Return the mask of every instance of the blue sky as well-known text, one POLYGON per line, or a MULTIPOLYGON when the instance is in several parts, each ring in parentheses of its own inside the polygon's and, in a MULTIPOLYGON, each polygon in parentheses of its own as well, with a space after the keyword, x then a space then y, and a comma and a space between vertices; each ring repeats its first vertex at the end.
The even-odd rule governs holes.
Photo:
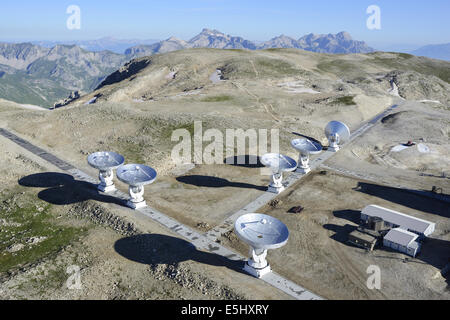
POLYGON ((216 29, 228 34, 241 36, 251 40, 267 40, 278 35, 283 34, 298 38, 308 33, 336 33, 344 30, 350 32, 355 39, 363 40, 374 46, 384 47, 394 45, 445 43, 450 41, 450 0, 392 0, 388 1, 362 0, 314 0, 310 1, 296 0, 275 1, 255 0, 175 0, 129 0, 125 1, 87 0, 54 1, 44 0, 19 0, 15 1, 3 1, 0 5, 0 40, 9 41, 40 40, 83 40, 111 36, 119 38, 162 39, 174 36, 187 40, 197 34, 205 27, 216 29), (369 5, 378 5, 381 10, 381 30, 368 30, 366 26, 367 15, 366 10, 369 5), (65 23, 69 16, 65 11, 69 5, 78 5, 81 9, 81 30, 68 30, 65 23))

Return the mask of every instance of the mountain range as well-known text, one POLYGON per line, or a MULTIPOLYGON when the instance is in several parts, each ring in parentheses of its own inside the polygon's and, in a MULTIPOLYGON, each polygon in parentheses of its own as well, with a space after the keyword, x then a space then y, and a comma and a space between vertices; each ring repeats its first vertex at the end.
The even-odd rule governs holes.
MULTIPOLYGON (((154 40, 119 40, 112 38, 106 38, 90 41, 78 41, 71 45, 55 43, 46 41, 31 43, 0 43, 0 98, 24 104, 32 104, 50 107, 57 101, 69 96, 74 96, 73 91, 89 92, 98 87, 106 77, 134 58, 159 54, 190 48, 203 48, 257 50, 277 48, 292 48, 322 53, 337 54, 362 53, 369 53, 375 51, 364 42, 353 40, 350 34, 346 32, 322 35, 309 34, 297 39, 284 35, 279 36, 264 42, 254 42, 241 37, 228 35, 216 30, 203 29, 201 33, 187 41, 173 37, 153 44, 154 40)), ((421 55, 433 55, 437 58, 446 58, 438 54, 446 51, 448 56, 449 45, 442 47, 433 46, 425 47, 415 53, 421 55)))
POLYGON ((203 29, 201 33, 188 41, 186 41, 172 37, 166 40, 150 45, 140 45, 132 47, 126 50, 125 54, 135 57, 140 57, 144 56, 189 48, 204 48, 231 49, 238 49, 255 50, 275 48, 293 48, 316 52, 337 54, 360 53, 367 53, 375 51, 375 50, 362 41, 353 40, 350 34, 346 32, 341 32, 337 34, 318 35, 314 34, 310 34, 300 38, 298 40, 284 35, 281 35, 270 40, 259 44, 245 39, 241 37, 228 35, 216 30, 207 29, 203 29))
POLYGON ((240 37, 227 35, 217 30, 203 29, 201 33, 187 41, 172 37, 166 40, 152 43, 154 40, 141 41, 137 40, 119 40, 112 38, 104 38, 93 41, 78 41, 70 45, 47 41, 31 43, 0 43, 0 98, 22 103, 48 106, 52 106, 55 102, 68 96, 74 91, 90 92, 98 86, 106 77, 128 61, 135 58, 190 48, 238 49, 253 50, 273 48, 294 48, 318 52, 331 53, 364 53, 374 51, 362 41, 354 41, 348 33, 342 32, 335 35, 317 35, 311 34, 296 40, 283 35, 262 43, 258 44, 240 37))
POLYGON ((413 54, 419 56, 424 56, 436 59, 438 59, 450 61, 450 43, 446 43, 448 44, 442 44, 430 45, 424 46, 418 49, 411 52, 413 54))
POLYGON ((31 43, 42 47, 51 48, 57 45, 76 45, 88 51, 92 51, 96 52, 108 50, 119 54, 123 54, 125 50, 131 47, 139 45, 150 45, 158 42, 161 40, 153 39, 142 40, 136 39, 118 39, 111 37, 104 37, 104 38, 93 40, 67 41, 31 41, 31 43))

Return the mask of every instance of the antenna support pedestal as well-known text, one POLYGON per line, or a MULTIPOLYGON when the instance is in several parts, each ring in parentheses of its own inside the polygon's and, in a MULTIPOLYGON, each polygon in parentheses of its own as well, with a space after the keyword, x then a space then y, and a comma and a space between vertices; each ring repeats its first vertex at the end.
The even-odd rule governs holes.
POLYGON ((278 194, 282 192, 285 188, 282 184, 282 173, 273 173, 270 185, 269 184, 268 191, 270 192, 278 194))
POLYGON ((296 171, 297 173, 306 174, 310 172, 311 170, 310 166, 309 165, 309 154, 304 154, 300 153, 298 164, 299 164, 296 171))
POLYGON ((255 249, 251 247, 250 250, 250 256, 251 256, 245 264, 243 270, 257 278, 260 278, 265 275, 271 272, 271 268, 266 259, 267 254, 267 250, 261 249, 255 249))
POLYGON ((337 145, 335 146, 330 144, 330 145, 327 150, 328 151, 332 152, 336 152, 339 151, 340 147, 337 145))
POLYGON ((116 188, 113 181, 114 176, 112 168, 107 170, 100 170, 99 172, 99 176, 100 184, 98 184, 98 190, 99 190, 105 193, 111 192, 116 190, 116 188))
POLYGON ((340 149, 339 144, 339 134, 335 133, 334 133, 330 135, 329 140, 329 144, 328 151, 335 152, 336 152, 340 149))
POLYGON ((127 205, 129 207, 136 210, 147 206, 145 201, 143 197, 144 191, 144 187, 142 186, 131 186, 130 184, 129 189, 130 199, 128 200, 127 205))

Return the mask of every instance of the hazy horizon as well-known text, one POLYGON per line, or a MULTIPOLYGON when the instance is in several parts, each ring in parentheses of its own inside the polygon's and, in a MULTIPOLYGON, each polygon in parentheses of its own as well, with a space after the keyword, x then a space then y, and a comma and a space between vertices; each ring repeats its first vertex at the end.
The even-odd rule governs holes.
POLYGON ((7 42, 40 41, 58 41, 62 42, 95 40, 112 36, 117 39, 132 40, 162 40, 174 36, 181 39, 188 40, 197 34, 204 28, 216 29, 227 34, 238 36, 254 41, 264 41, 283 34, 297 39, 308 33, 324 34, 348 31, 354 39, 364 41, 373 47, 402 45, 417 46, 450 42, 450 34, 439 30, 450 30, 450 20, 446 17, 450 9, 450 3, 445 0, 435 0, 432 4, 419 1, 399 1, 393 2, 384 0, 376 1, 342 1, 320 0, 313 3, 305 1, 284 1, 278 2, 249 0, 244 3, 233 0, 198 0, 186 2, 181 0, 171 1, 154 1, 130 0, 125 3, 81 0, 75 1, 61 1, 56 4, 48 0, 38 1, 24 0, 24 1, 1 4, 3 11, 9 13, 0 20, 0 40, 7 42), (381 29, 368 30, 366 23, 370 15, 365 10, 375 3, 381 10, 381 29), (66 23, 71 14, 66 11, 70 5, 77 5, 81 11, 81 28, 77 30, 68 30, 66 23))
MULTIPOLYGON (((107 35, 96 38, 80 39, 15 39, 6 39, 0 38, 0 42, 13 43, 64 43, 87 42, 89 41, 110 40, 128 42, 135 42, 151 44, 168 39, 173 36, 168 36, 164 38, 157 39, 145 38, 121 38, 110 35, 107 35)), ((446 43, 403 43, 373 42, 362 39, 357 39, 350 33, 354 40, 364 41, 371 47, 377 50, 389 51, 390 50, 397 50, 400 52, 406 52, 415 50, 426 45, 444 44, 446 43)), ((275 35, 267 39, 246 39, 258 44, 276 37, 281 36, 279 35, 275 35)), ((285 33, 281 34, 297 39, 308 34, 296 35, 292 35, 285 33)), ((188 41, 203 30, 199 30, 198 32, 187 38, 179 38, 188 41)), ((242 36, 238 34, 231 34, 231 36, 242 36)), ((225 31, 218 30, 226 34, 230 34, 225 31)), ((204 27, 208 29, 214 29, 212 28, 204 27)), ((329 34, 328 32, 323 34, 329 34)))

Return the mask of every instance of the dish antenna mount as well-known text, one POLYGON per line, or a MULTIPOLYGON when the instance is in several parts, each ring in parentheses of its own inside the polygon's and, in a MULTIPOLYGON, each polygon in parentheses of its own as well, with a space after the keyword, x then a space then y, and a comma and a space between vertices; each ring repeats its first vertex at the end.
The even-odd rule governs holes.
POLYGON ((130 197, 126 205, 133 209, 139 209, 146 206, 146 203, 143 197, 144 191, 144 185, 150 184, 154 182, 157 176, 156 171, 152 168, 144 165, 136 164, 128 164, 122 166, 118 168, 117 172, 117 176, 119 180, 129 185, 129 193, 130 197))
POLYGON ((292 147, 299 151, 298 167, 296 172, 306 174, 311 171, 309 164, 310 154, 319 154, 322 150, 322 146, 320 143, 304 138, 299 139, 295 139, 291 141, 292 147))
POLYGON ((271 182, 268 188, 269 192, 277 193, 278 194, 282 192, 285 188, 282 183, 282 178, 283 172, 287 172, 294 171, 297 166, 297 162, 291 158, 287 156, 279 154, 273 153, 269 153, 261 156, 261 163, 272 170, 272 177, 271 182))
POLYGON ((99 170, 99 178, 100 182, 98 185, 99 190, 106 193, 111 192, 116 190, 113 180, 114 176, 113 170, 121 166, 124 162, 124 157, 121 155, 114 152, 97 152, 88 156, 87 162, 88 160, 89 165, 99 170))
POLYGON ((271 268, 266 259, 268 249, 274 249, 282 247, 287 243, 289 235, 288 227, 279 220, 273 217, 264 214, 256 213, 251 213, 240 216, 236 221, 233 229, 239 238, 250 246, 250 257, 246 263, 243 270, 256 277, 261 278, 266 274, 271 272, 271 268))
POLYGON ((325 134, 329 141, 329 145, 328 150, 334 152, 338 151, 340 149, 340 145, 341 145, 350 139, 350 131, 347 125, 342 122, 338 121, 332 121, 327 124, 325 130, 325 134))

